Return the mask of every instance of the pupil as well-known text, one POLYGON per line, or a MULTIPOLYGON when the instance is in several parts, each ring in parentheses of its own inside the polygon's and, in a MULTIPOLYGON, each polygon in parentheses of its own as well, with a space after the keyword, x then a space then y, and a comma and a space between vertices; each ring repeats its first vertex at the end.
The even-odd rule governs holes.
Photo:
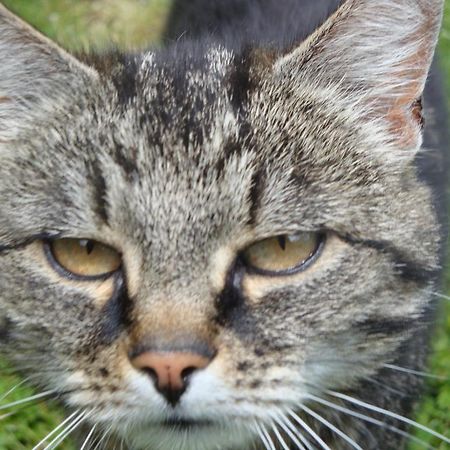
POLYGON ((95 245, 94 241, 88 240, 82 240, 81 242, 80 240, 80 245, 85 248, 88 255, 90 255, 94 249, 95 245))
POLYGON ((282 250, 285 250, 286 248, 286 237, 284 236, 279 236, 278 238, 278 242, 282 250))

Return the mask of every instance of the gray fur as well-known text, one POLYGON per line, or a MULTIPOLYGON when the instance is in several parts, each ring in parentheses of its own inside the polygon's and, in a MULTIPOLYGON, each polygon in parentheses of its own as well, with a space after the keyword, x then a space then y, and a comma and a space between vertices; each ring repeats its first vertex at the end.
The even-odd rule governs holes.
MULTIPOLYGON (((105 71, 101 63, 82 63, 58 49, 0 7, 0 262, 2 350, 25 374, 32 366, 36 385, 72 392, 63 396, 67 408, 93 410, 89 423, 112 429, 117 439, 125 438, 132 449, 232 449, 263 448, 254 429, 255 419, 269 428, 274 417, 288 407, 303 414, 299 405, 307 405, 338 426, 364 449, 401 449, 404 437, 312 403, 309 394, 343 404, 326 391, 338 391, 409 417, 420 386, 417 378, 391 371, 383 365, 393 363, 420 371, 427 355, 426 338, 440 266, 439 253, 444 242, 429 186, 417 176, 415 158, 422 142, 418 125, 408 117, 410 105, 404 106, 406 129, 392 128, 385 112, 413 85, 423 89, 435 46, 442 8, 441 0, 384 0, 380 2, 348 0, 321 30, 289 52, 243 51, 234 45, 181 42, 170 48, 122 59, 105 71), (227 307, 226 276, 240 250, 263 238, 302 231, 327 232, 327 242, 318 262, 305 272, 276 282, 245 274, 241 286, 242 303, 227 307), (195 376, 178 409, 173 412, 146 377, 131 367, 127 353, 141 345, 203 340, 218 351, 209 367, 195 376), (95 239, 117 248, 124 256, 124 272, 104 282, 83 282, 62 278, 47 263, 40 240, 65 236, 95 239), (157 424, 174 415, 186 419, 214 420, 215 426, 184 435, 157 424), (422 51, 425 57, 411 69, 410 55, 422 51), (385 389, 384 385, 404 391, 403 400, 385 389), (390 32, 381 52, 375 41, 390 32), (416 36, 425 22, 429 27, 425 36, 416 36)), ((349 448, 342 438, 309 420, 333 450, 349 448)), ((369 415, 405 430, 404 425, 365 411, 369 415)))

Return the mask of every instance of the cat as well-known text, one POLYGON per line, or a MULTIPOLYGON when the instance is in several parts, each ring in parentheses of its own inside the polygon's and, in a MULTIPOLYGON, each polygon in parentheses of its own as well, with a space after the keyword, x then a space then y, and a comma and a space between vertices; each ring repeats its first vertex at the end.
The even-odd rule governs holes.
MULTIPOLYGON (((109 446, 136 450, 357 449, 404 449, 422 378, 415 373, 424 369, 441 275, 445 242, 447 140, 443 97, 437 69, 431 67, 443 10, 442 0, 369 0, 323 1, 297 0, 178 0, 173 6, 162 48, 136 54, 70 55, 0 5, 0 350, 31 383, 66 406, 69 418, 39 445, 52 449, 69 434, 78 432, 82 448, 109 446)), ((435 433, 445 443, 450 439, 435 433)))

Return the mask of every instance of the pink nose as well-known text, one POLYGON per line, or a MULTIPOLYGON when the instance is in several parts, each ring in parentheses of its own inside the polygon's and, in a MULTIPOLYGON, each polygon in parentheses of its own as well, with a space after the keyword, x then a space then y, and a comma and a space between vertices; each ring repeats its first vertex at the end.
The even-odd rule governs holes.
POLYGON ((162 353, 146 352, 134 358, 131 362, 134 367, 150 375, 154 383, 156 388, 166 399, 172 406, 176 405, 185 391, 189 382, 189 379, 193 373, 208 366, 210 359, 195 353, 175 352, 162 353))

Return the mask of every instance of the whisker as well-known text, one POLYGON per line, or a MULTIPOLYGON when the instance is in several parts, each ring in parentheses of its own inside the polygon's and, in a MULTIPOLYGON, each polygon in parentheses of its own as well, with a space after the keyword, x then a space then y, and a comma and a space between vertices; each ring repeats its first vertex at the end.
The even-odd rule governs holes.
POLYGON ((435 379, 443 381, 449 381, 450 379, 446 377, 436 375, 425 372, 419 371, 398 366, 390 364, 384 364, 383 366, 388 369, 395 370, 400 372, 404 372, 406 373, 424 377, 435 379))
POLYGON ((427 291, 427 293, 435 296, 439 298, 441 298, 445 300, 450 301, 450 296, 448 296, 444 294, 431 291, 427 291))
POLYGON ((70 393, 80 391, 79 389, 77 390, 69 390, 60 392, 54 391, 50 391, 22 399, 16 402, 12 402, 6 405, 1 406, 0 410, 10 408, 14 408, 14 410, 4 414, 0 414, 0 421, 5 420, 25 410, 48 401, 52 401, 56 398, 66 395, 70 393))
MULTIPOLYGON (((39 373, 36 373, 36 365, 31 364, 23 365, 19 363, 17 367, 0 367, 0 376, 12 376, 21 378, 23 373, 26 373, 34 370, 35 374, 29 377, 30 379, 39 377, 39 375, 48 374, 54 374, 59 373, 52 369, 39 369, 39 373)), ((35 363, 38 364, 38 362, 35 363)))
MULTIPOLYGON (((306 448, 301 444, 297 438, 292 432, 285 424, 282 420, 276 417, 273 417, 273 419, 283 430, 289 437, 296 446, 301 450, 306 450, 306 448)), ((286 421, 288 419, 283 416, 283 417, 286 421)))
POLYGON ((352 447, 358 450, 364 450, 356 442, 343 432, 334 425, 317 413, 306 406, 300 404, 300 408, 320 422, 334 432, 344 440, 349 443, 352 447))
MULTIPOLYGON (((395 370, 424 377, 431 378, 443 381, 450 381, 450 378, 434 374, 402 367, 391 364, 385 364, 382 366, 388 369, 395 370)), ((314 364, 336 364, 344 366, 352 367, 360 361, 354 360, 346 360, 335 358, 319 358, 314 360, 314 364)))
POLYGON ((386 384, 374 379, 370 377, 364 377, 364 380, 366 380, 374 384, 383 387, 384 391, 390 392, 397 395, 401 397, 406 397, 408 394, 391 387, 386 384))
POLYGON ((103 442, 108 436, 108 435, 112 428, 112 425, 110 425, 104 432, 98 440, 96 445, 95 446, 93 450, 98 450, 103 442))
POLYGON ((68 423, 74 416, 78 414, 80 410, 77 410, 69 416, 62 422, 56 427, 46 436, 35 446, 34 446, 32 450, 36 450, 40 449, 43 444, 52 436, 56 433, 68 423))
POLYGON ((337 404, 331 402, 311 394, 308 394, 307 397, 312 400, 318 403, 336 410, 348 415, 357 418, 361 420, 378 426, 382 428, 386 428, 396 434, 400 435, 420 444, 429 449, 437 450, 424 441, 418 438, 407 432, 366 415, 362 414, 358 412, 337 404))
POLYGON ((0 402, 1 402, 18 388, 24 384, 28 381, 29 381, 31 377, 28 377, 20 382, 10 389, 0 397, 0 402))
POLYGON ((440 439, 445 442, 450 444, 450 439, 443 435, 425 426, 405 417, 395 413, 354 398, 347 395, 332 391, 327 391, 327 393, 333 396, 341 399, 370 410, 391 417, 428 433, 440 439))
POLYGON ((19 400, 0 406, 0 410, 3 410, 16 406, 26 403, 31 402, 34 400, 40 399, 51 396, 51 395, 55 394, 56 391, 52 390, 45 392, 28 397, 24 399, 19 400))
POLYGON ((260 427, 262 432, 265 437, 267 442, 268 442, 270 450, 276 450, 276 448, 265 426, 266 425, 260 424, 260 427))
POLYGON ((0 415, 0 421, 4 420, 16 414, 17 414, 18 411, 14 411, 12 412, 6 413, 2 415, 0 415))
POLYGON ((272 421, 271 427, 278 441, 284 450, 290 450, 289 447, 281 435, 276 425, 272 421))
POLYGON ((87 415, 88 415, 86 411, 79 414, 71 421, 69 425, 58 434, 43 450, 53 450, 63 441, 85 420, 87 415))
POLYGON ((272 450, 270 449, 270 445, 269 443, 266 439, 259 424, 256 421, 254 425, 258 435, 266 450, 272 450))
POLYGON ((31 400, 28 402, 18 406, 14 410, 4 414, 0 415, 0 421, 5 420, 10 417, 18 414, 22 411, 26 410, 30 408, 44 403, 47 401, 52 400, 51 398, 44 398, 46 397, 39 399, 35 400, 31 400))
POLYGON ((331 450, 329 446, 322 440, 312 428, 297 415, 294 411, 290 410, 289 409, 288 413, 297 423, 309 433, 316 442, 320 444, 321 447, 325 450, 331 450))
POLYGON ((80 450, 84 450, 87 449, 87 446, 90 440, 94 433, 97 426, 97 424, 94 424, 94 425, 91 429, 80 449, 80 450))
POLYGON ((298 437, 303 444, 304 447, 309 450, 315 450, 307 439, 291 422, 287 417, 288 416, 283 416, 282 419, 287 427, 298 437))
MULTIPOLYGON (((103 445, 103 449, 107 449, 110 442, 113 436, 113 434, 111 433, 109 433, 106 440, 103 445)), ((108 430, 111 431, 111 428, 108 430)))

